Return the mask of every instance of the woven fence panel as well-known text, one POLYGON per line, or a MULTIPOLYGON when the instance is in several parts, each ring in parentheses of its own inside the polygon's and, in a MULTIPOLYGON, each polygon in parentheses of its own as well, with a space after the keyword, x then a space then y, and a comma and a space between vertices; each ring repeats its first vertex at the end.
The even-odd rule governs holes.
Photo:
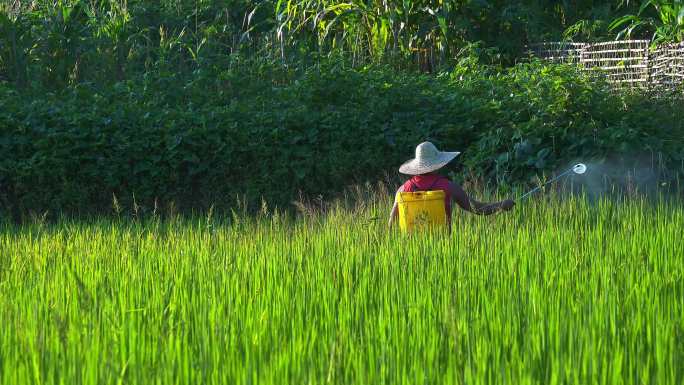
POLYGON ((586 45, 581 52, 580 63, 585 69, 600 69, 607 77, 609 82, 630 87, 643 87, 647 86, 649 79, 649 41, 645 40, 631 40, 627 41, 615 41, 590 44, 586 45))
POLYGON ((674 44, 659 46, 651 53, 650 72, 651 82, 655 85, 662 88, 670 89, 680 87, 684 82, 684 42, 678 44, 674 44))
POLYGON ((609 82, 619 87, 640 88, 672 89, 681 88, 684 84, 684 42, 676 44, 663 45, 653 48, 649 40, 626 40, 594 43, 574 43, 558 42, 538 43, 530 46, 530 52, 535 56, 552 62, 578 64, 584 69, 601 76, 605 76, 609 82))
POLYGON ((556 42, 550 42, 546 43, 537 43, 530 46, 532 54, 543 59, 558 63, 578 63, 580 59, 581 53, 586 44, 582 43, 556 42))

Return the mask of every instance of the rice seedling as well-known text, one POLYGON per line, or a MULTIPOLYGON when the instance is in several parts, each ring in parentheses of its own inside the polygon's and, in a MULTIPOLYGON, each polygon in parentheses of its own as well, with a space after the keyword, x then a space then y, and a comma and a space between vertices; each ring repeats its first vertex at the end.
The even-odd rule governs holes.
POLYGON ((684 270, 682 236, 684 212, 680 203, 669 201, 651 203, 644 200, 588 202, 578 198, 526 202, 508 214, 492 217, 456 216, 453 233, 404 234, 386 229, 384 218, 389 203, 371 201, 357 208, 331 207, 325 215, 309 215, 298 218, 265 209, 258 217, 237 215, 229 221, 215 218, 75 221, 64 220, 56 224, 1 225, 0 234, 0 384, 200 383, 479 384, 676 384, 684 382, 684 270))

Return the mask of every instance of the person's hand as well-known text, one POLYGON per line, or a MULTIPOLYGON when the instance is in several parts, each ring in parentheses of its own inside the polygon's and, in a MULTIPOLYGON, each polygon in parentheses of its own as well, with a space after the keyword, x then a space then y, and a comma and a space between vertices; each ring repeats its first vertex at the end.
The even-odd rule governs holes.
POLYGON ((501 202, 501 208, 506 211, 508 211, 512 209, 515 205, 515 203, 513 200, 509 199, 508 199, 501 202))

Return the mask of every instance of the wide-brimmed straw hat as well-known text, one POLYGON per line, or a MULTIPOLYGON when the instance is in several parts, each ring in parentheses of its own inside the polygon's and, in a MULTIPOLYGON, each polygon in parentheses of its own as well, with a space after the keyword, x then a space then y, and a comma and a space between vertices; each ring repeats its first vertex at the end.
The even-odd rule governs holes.
POLYGON ((447 164, 460 154, 460 152, 441 152, 430 142, 423 142, 416 147, 415 154, 415 158, 406 162, 399 168, 399 172, 408 175, 417 175, 429 173, 438 170, 447 164))

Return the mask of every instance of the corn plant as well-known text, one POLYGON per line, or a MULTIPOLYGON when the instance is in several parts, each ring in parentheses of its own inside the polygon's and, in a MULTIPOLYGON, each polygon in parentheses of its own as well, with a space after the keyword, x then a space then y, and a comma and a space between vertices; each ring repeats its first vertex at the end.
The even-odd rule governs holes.
POLYGON ((617 39, 630 37, 637 33, 653 33, 650 37, 654 45, 664 42, 680 42, 684 40, 684 1, 680 0, 646 0, 641 5, 637 13, 625 15, 614 20, 609 27, 611 31, 619 30, 616 37, 617 39))

